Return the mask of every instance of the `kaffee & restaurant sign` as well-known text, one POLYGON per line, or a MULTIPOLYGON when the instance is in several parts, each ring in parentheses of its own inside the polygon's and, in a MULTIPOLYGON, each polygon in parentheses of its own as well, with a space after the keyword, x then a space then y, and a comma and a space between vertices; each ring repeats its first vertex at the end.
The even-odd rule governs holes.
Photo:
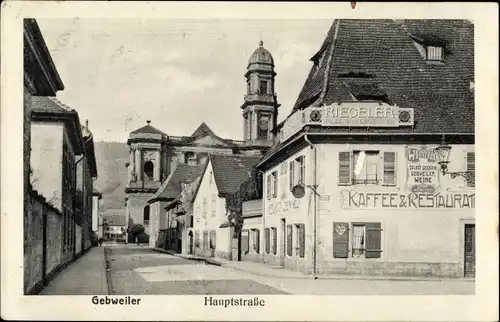
POLYGON ((458 209, 475 208, 475 194, 449 192, 437 193, 433 194, 429 193, 412 193, 372 192, 345 190, 340 192, 340 196, 341 208, 348 209, 428 209, 458 209))

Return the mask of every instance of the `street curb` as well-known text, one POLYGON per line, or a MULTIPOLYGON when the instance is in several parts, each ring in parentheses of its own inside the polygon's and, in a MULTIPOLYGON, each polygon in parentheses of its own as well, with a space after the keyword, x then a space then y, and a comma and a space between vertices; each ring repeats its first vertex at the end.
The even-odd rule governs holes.
POLYGON ((395 277, 362 276, 351 276, 347 275, 335 276, 321 276, 316 275, 291 277, 287 276, 276 276, 259 273, 254 271, 248 270, 233 266, 223 264, 214 259, 195 256, 191 257, 184 256, 159 248, 153 248, 154 251, 168 254, 176 257, 190 260, 203 261, 210 265, 225 267, 252 274, 257 276, 266 277, 285 279, 317 280, 353 280, 376 281, 398 281, 431 282, 456 281, 467 282, 475 282, 475 279, 455 278, 427 278, 395 277))
POLYGON ((104 247, 104 257, 106 273, 106 281, 107 283, 108 295, 114 295, 114 291, 112 283, 111 274, 111 272, 109 260, 109 254, 110 250, 108 247, 104 247))
POLYGON ((181 254, 175 253, 171 251, 166 250, 159 248, 152 248, 154 251, 167 254, 173 256, 184 259, 198 261, 202 261, 210 265, 218 266, 222 266, 223 265, 219 262, 210 258, 208 258, 197 256, 185 256, 181 254))

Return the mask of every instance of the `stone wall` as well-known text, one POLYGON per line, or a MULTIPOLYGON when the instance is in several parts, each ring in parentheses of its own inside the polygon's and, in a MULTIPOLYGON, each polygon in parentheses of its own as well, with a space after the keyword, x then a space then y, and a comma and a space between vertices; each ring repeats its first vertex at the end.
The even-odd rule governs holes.
POLYGON ((54 212, 50 212, 47 218, 47 242, 46 246, 47 250, 47 274, 52 273, 62 262, 62 223, 63 223, 61 214, 54 212))
POLYGON ((24 289, 25 293, 28 292, 35 287, 37 283, 41 282, 43 278, 43 218, 44 208, 42 202, 39 201, 33 198, 31 194, 27 193, 25 197, 24 214, 24 289))
POLYGON ((64 261, 62 243, 62 216, 60 212, 35 191, 30 190, 25 194, 24 207, 24 269, 24 290, 25 294, 29 294, 35 289, 41 287, 46 277, 50 275, 60 268, 64 261), (44 228, 45 230, 45 242, 44 239, 44 228), (45 259, 44 256, 44 245, 45 247, 45 259))

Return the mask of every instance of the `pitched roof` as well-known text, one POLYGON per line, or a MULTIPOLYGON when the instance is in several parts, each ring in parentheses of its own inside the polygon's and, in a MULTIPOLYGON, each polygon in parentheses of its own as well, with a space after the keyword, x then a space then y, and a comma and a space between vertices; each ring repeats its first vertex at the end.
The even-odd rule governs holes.
POLYGON ((231 194, 239 190, 241 184, 249 178, 252 167, 257 164, 261 157, 257 156, 229 155, 224 155, 210 154, 209 156, 212 164, 212 168, 219 194, 231 194))
POLYGON ((193 181, 200 176, 205 168, 205 164, 202 164, 194 166, 186 164, 178 164, 176 168, 172 174, 164 181, 158 190, 152 198, 148 202, 153 202, 157 200, 173 199, 177 198, 181 195, 182 189, 181 183, 188 181, 193 181))
POLYGON ((40 96, 32 96, 31 101, 31 108, 32 110, 31 119, 43 122, 45 121, 52 122, 58 120, 65 123, 68 128, 68 134, 73 146, 74 152, 77 154, 85 153, 85 151, 82 130, 77 111, 64 104, 54 97, 40 96))
POLYGON ((202 122, 199 126, 193 133, 191 136, 192 137, 204 136, 205 135, 213 134, 213 132, 205 122, 202 122))
MULTIPOLYGON (((294 107, 292 112, 313 105, 327 105, 337 102, 353 101, 353 97, 376 96, 402 108, 414 108, 416 125, 412 128, 383 129, 386 131, 432 133, 474 133, 474 93, 470 89, 470 82, 474 80, 474 27, 471 22, 464 20, 371 20, 341 19, 334 22, 316 58, 325 55, 318 69, 313 66, 294 107), (445 63, 430 63, 423 58, 418 49, 418 42, 423 42, 429 45, 445 44, 445 63)), ((346 131, 336 128, 329 128, 328 131, 346 131)), ((365 132, 367 129, 356 129, 365 132)))
POLYGON ((152 126, 148 123, 148 124, 142 127, 131 132, 131 134, 144 133, 151 134, 155 134, 166 135, 165 133, 156 128, 152 126))
POLYGON ((32 96, 31 100, 32 106, 33 111, 43 113, 66 114, 71 115, 76 113, 76 111, 60 101, 56 97, 38 96, 32 96))

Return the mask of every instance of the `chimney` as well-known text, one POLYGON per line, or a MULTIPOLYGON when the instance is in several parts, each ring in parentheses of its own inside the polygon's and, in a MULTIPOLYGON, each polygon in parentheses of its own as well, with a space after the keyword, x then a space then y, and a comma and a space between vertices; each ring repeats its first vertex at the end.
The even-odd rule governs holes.
POLYGON ((88 130, 88 119, 87 118, 85 122, 85 126, 88 130))

